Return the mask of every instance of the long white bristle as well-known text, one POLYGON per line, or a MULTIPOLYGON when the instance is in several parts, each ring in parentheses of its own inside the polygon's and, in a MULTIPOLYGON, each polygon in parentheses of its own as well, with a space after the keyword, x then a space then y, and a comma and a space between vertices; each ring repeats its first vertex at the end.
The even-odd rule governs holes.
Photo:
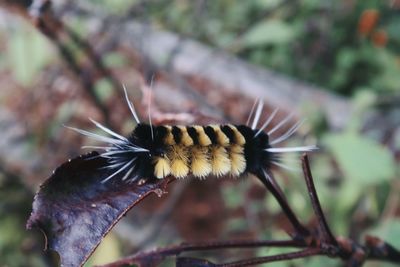
POLYGON ((128 142, 127 138, 124 137, 118 134, 110 129, 106 127, 100 123, 90 118, 89 119, 90 121, 96 125, 96 127, 97 127, 109 134, 115 137, 120 140, 127 142, 128 142))
POLYGON ((97 149, 104 150, 106 151, 111 149, 111 148, 110 146, 104 147, 106 146, 89 146, 86 145, 81 147, 83 149, 97 149))
POLYGON ((292 118, 294 114, 292 113, 291 113, 286 117, 278 124, 272 129, 268 132, 268 135, 270 135, 280 128, 288 121, 292 118))
POLYGON ((124 147, 130 150, 128 151, 137 152, 149 152, 149 150, 147 149, 136 146, 131 145, 127 145, 124 147))
POLYGON ((271 161, 271 163, 281 168, 291 171, 298 171, 299 169, 297 168, 291 167, 279 162, 275 161, 271 161))
POLYGON ((313 151, 318 149, 318 147, 314 145, 309 146, 291 147, 285 147, 269 148, 265 149, 265 151, 273 153, 279 153, 296 152, 308 152, 313 151))
POLYGON ((279 137, 273 140, 272 140, 270 144, 273 145, 277 144, 284 141, 294 134, 301 126, 305 121, 306 120, 302 120, 300 121, 299 121, 295 124, 286 132, 279 137))
POLYGON ((136 112, 134 106, 130 100, 129 99, 129 98, 126 87, 125 86, 124 84, 123 86, 124 92, 126 101, 131 112, 131 113, 133 116, 137 124, 141 123, 140 122, 140 121, 136 112))
POLYGON ((278 111, 279 108, 276 108, 273 112, 268 118, 264 124, 262 126, 255 135, 256 138, 269 124, 275 116, 278 111))
POLYGON ((125 143, 125 141, 118 139, 108 137, 100 135, 77 128, 72 127, 68 126, 64 126, 67 128, 75 131, 81 134, 89 137, 96 140, 107 143, 115 145, 121 144, 125 143))
POLYGON ((253 122, 251 128, 254 130, 258 124, 263 108, 264 103, 263 102, 262 100, 259 100, 256 111, 253 122))
POLYGON ((99 168, 102 169, 111 169, 119 167, 125 164, 125 162, 120 162, 116 163, 113 163, 113 164, 101 167, 99 168))
POLYGON ((127 163, 122 167, 112 174, 102 181, 102 183, 105 183, 106 182, 113 177, 124 170, 129 167, 129 165, 133 163, 135 159, 135 158, 133 159, 127 163))
POLYGON ((134 166, 130 168, 124 176, 123 175, 122 181, 124 181, 130 176, 133 171, 135 166, 134 166))
POLYGON ((103 156, 110 156, 114 155, 119 154, 129 153, 129 151, 125 150, 112 150, 102 153, 103 156))
POLYGON ((152 95, 152 91, 154 79, 154 73, 151 78, 150 85, 149 95, 148 112, 149 123, 151 131, 151 135, 153 142, 154 140, 154 135, 152 123, 151 116, 151 105, 152 95))
POLYGON ((256 106, 259 100, 260 99, 256 99, 255 102, 254 102, 252 107, 250 113, 246 122, 246 125, 249 126, 250 121, 253 114, 256 106))

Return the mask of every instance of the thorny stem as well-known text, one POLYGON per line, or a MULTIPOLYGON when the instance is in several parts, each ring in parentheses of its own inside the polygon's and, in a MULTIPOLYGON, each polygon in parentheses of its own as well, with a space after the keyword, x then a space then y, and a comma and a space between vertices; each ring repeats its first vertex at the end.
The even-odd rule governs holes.
POLYGON ((336 240, 330 229, 329 225, 328 225, 324 214, 315 188, 307 154, 303 154, 301 159, 304 176, 309 195, 313 209, 318 221, 318 225, 322 234, 321 238, 324 243, 328 243, 336 246, 338 245, 336 240))

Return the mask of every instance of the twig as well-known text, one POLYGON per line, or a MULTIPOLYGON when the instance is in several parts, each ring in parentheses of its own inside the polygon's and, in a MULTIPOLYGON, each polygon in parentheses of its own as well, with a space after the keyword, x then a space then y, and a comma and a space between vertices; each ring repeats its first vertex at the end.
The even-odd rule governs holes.
POLYGON ((317 218, 320 230, 322 235, 321 238, 322 242, 325 242, 337 246, 337 242, 330 229, 326 221, 326 219, 322 210, 318 196, 316 191, 311 172, 308 158, 307 154, 303 154, 301 159, 304 176, 308 191, 312 206, 315 214, 317 218))
POLYGON ((305 247, 304 243, 294 240, 288 240, 276 241, 278 240, 266 241, 242 240, 231 240, 229 241, 211 241, 199 243, 190 244, 186 243, 168 248, 158 249, 149 252, 141 253, 125 258, 109 264, 103 265, 100 267, 113 267, 122 266, 127 264, 131 264, 139 261, 142 259, 160 256, 163 258, 174 255, 178 255, 184 252, 195 251, 201 251, 221 249, 247 248, 264 247, 289 247, 298 248, 305 247))
POLYGON ((308 257, 317 255, 322 254, 320 249, 318 248, 308 248, 303 250, 295 252, 281 254, 263 257, 254 258, 243 260, 238 261, 230 263, 220 264, 214 266, 223 267, 240 267, 251 266, 259 264, 274 262, 278 261, 289 260, 308 257))

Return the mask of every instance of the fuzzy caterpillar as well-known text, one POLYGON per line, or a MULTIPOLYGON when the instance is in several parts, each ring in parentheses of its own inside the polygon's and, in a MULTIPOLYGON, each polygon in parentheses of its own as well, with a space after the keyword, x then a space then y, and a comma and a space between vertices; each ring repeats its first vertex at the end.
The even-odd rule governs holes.
POLYGON ((88 147, 105 150, 99 155, 108 159, 107 168, 113 171, 103 182, 107 182, 119 173, 124 174, 122 179, 130 183, 144 177, 162 179, 170 175, 179 178, 184 178, 190 175, 200 178, 204 178, 210 175, 219 176, 227 175, 237 177, 247 173, 255 173, 264 172, 270 168, 272 164, 283 166, 279 161, 281 153, 292 152, 304 152, 316 150, 316 146, 287 147, 274 147, 275 144, 285 141, 301 126, 301 122, 294 124, 287 132, 271 141, 269 136, 290 120, 291 114, 283 120, 268 132, 264 131, 277 113, 276 109, 260 128, 256 128, 261 114, 263 105, 260 101, 253 108, 251 113, 256 112, 251 126, 241 125, 192 125, 188 126, 176 125, 164 125, 156 126, 140 122, 133 106, 129 99, 125 88, 126 101, 137 124, 129 137, 124 137, 116 133, 97 122, 92 120, 95 125, 110 136, 100 135, 76 128, 72 128, 80 133, 106 143, 108 146, 98 147, 88 147))

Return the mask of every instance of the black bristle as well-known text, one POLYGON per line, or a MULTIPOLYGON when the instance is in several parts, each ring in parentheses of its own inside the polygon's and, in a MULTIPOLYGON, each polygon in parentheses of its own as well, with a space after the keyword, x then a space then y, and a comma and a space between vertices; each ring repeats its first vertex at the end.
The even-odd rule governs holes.
POLYGON ((199 144, 199 135, 195 128, 193 127, 187 126, 186 128, 189 135, 192 139, 194 144, 197 145, 199 144))
POLYGON ((168 133, 168 128, 164 126, 157 126, 155 129, 154 134, 155 138, 154 143, 157 145, 155 146, 160 146, 164 145, 164 140, 168 133))
POLYGON ((236 140, 234 131, 229 126, 225 125, 221 125, 220 128, 223 133, 228 137, 230 144, 234 144, 237 143, 237 140, 236 140))
POLYGON ((241 126, 237 126, 238 131, 243 135, 246 141, 244 147, 244 151, 246 162, 246 172, 256 173, 260 167, 268 166, 270 161, 266 155, 267 155, 263 150, 269 147, 268 139, 268 135, 263 132, 259 134, 256 138, 255 135, 258 130, 254 130, 249 127, 244 125, 239 125, 241 126))
POLYGON ((214 130, 211 126, 203 126, 203 128, 206 134, 209 138, 211 140, 212 144, 218 144, 217 138, 216 134, 214 130))
POLYGON ((173 135, 174 139, 174 141, 177 143, 175 144, 180 144, 182 137, 182 132, 180 128, 176 126, 173 126, 171 131, 173 135))
POLYGON ((237 130, 241 133, 246 140, 252 139, 253 138, 255 134, 254 130, 253 130, 249 127, 245 125, 240 125, 236 126, 237 130))
POLYGON ((137 140, 140 140, 142 144, 147 144, 152 141, 151 133, 151 129, 150 125, 146 124, 138 124, 134 130, 133 133, 132 137, 137 140))

